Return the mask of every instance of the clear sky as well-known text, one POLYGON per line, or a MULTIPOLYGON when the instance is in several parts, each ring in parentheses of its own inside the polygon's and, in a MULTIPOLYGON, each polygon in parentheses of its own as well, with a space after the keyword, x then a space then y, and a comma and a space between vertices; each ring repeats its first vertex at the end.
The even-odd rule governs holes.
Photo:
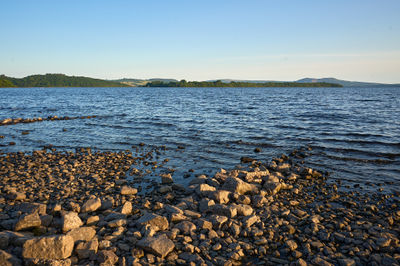
POLYGON ((32 74, 60 73, 110 79, 115 78, 143 78, 160 77, 193 80, 201 80, 227 78, 239 79, 294 80, 305 77, 333 77, 350 80, 400 83, 400 0, 278 0, 129 0, 0 0, 0 74, 21 77, 32 74))

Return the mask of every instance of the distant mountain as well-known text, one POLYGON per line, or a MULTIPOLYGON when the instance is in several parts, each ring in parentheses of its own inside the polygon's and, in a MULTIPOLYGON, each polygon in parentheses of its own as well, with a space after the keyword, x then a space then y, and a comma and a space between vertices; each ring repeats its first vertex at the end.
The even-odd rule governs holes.
POLYGON ((14 78, 1 75, 0 80, 6 81, 8 83, 1 87, 11 87, 10 84, 14 87, 123 87, 127 85, 117 82, 104 80, 78 76, 69 76, 62 74, 46 74, 44 75, 33 75, 22 78, 14 78))
POLYGON ((393 86, 400 87, 400 84, 390 84, 380 83, 364 82, 350 81, 342 80, 334 78, 318 78, 320 79, 314 78, 305 78, 298 80, 295 82, 304 83, 320 83, 322 82, 339 84, 345 87, 378 87, 382 86, 386 87, 389 86, 393 86))

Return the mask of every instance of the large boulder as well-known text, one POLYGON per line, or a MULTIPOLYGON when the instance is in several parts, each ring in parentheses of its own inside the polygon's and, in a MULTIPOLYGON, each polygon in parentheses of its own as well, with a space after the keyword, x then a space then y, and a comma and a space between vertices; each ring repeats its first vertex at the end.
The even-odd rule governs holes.
POLYGON ((71 256, 73 250, 74 244, 74 240, 71 236, 59 235, 45 237, 35 238, 27 240, 23 245, 22 256, 27 259, 65 259, 71 256))
POLYGON ((96 231, 91 227, 78 227, 80 228, 71 229, 67 234, 67 235, 72 237, 73 238, 75 243, 78 241, 88 241, 92 240, 96 233, 96 231))
POLYGON ((173 242, 164 234, 163 234, 156 237, 146 237, 137 242, 137 246, 153 254, 163 258, 169 254, 174 248, 175 246, 173 242))

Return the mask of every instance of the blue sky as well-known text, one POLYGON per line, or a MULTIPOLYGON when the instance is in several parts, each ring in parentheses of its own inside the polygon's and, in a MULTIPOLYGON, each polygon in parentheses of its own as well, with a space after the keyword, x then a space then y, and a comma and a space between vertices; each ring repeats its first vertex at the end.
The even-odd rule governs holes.
POLYGON ((263 1, 209 0, 194 1, 184 0, 113 1, 91 0, 34 0, 0 0, 1 15, 0 20, 0 74, 18 77, 34 74, 61 73, 102 78, 143 78, 160 77, 193 80, 200 80, 226 78, 241 79, 294 80, 305 77, 334 77, 353 80, 400 83, 400 0, 355 0, 349 1, 301 0, 263 1))

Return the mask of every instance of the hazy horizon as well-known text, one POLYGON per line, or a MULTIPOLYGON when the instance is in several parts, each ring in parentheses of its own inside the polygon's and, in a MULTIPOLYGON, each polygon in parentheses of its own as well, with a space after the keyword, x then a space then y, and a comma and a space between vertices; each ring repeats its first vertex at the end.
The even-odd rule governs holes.
POLYGON ((343 80, 384 83, 400 83, 400 15, 400 2, 395 0, 375 1, 300 1, 271 2, 267 1, 208 1, 194 2, 172 1, 79 1, 22 0, 14 1, 4 0, 2 4, 2 14, 0 21, 3 30, 0 53, 0 74, 19 78, 33 74, 62 73, 68 75, 108 79, 134 78, 138 79, 163 78, 194 80, 208 80, 225 79, 293 81, 304 78, 321 78, 332 77, 343 80))

